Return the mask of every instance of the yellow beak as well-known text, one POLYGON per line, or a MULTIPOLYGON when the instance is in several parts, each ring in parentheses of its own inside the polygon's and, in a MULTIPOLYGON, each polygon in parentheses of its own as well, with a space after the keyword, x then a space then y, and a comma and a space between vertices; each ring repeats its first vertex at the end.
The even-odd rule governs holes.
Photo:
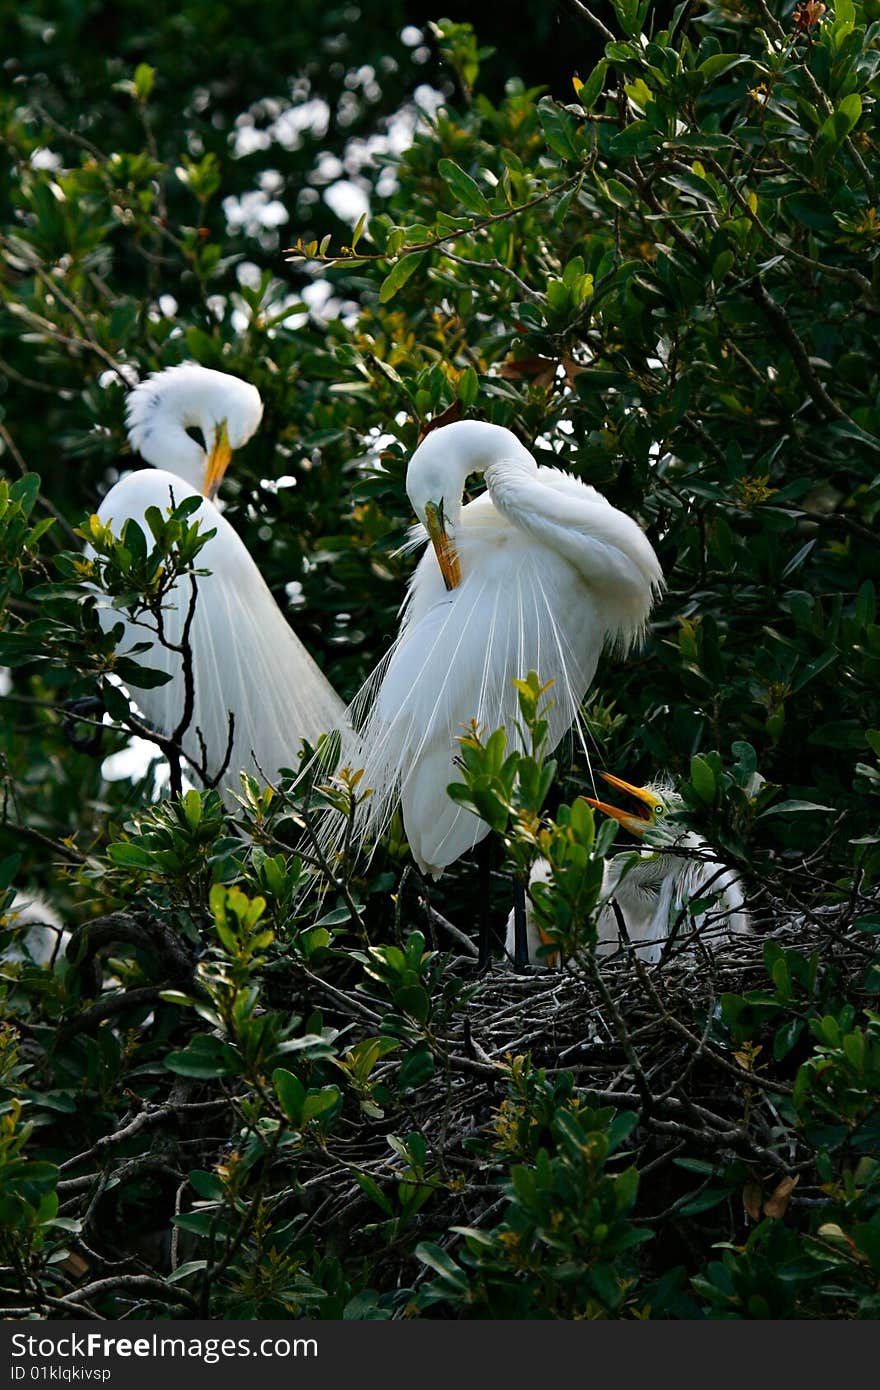
POLYGON ((645 814, 634 815, 609 804, 587 796, 580 797, 591 806, 618 821, 621 825, 632 833, 640 837, 644 834, 645 830, 654 823, 657 810, 662 804, 662 800, 647 788, 638 787, 608 773, 600 773, 601 777, 613 787, 622 791, 648 808, 645 814))
POLYGON ((431 502, 425 504, 425 519, 428 532, 434 548, 447 591, 456 588, 461 582, 461 574, 460 561, 454 542, 447 532, 443 512, 442 500, 439 505, 431 502))
MULTIPOLYGON (((559 953, 556 949, 549 953, 543 958, 547 966, 555 968, 559 961, 559 953)), ((538 934, 542 945, 546 947, 551 944, 548 935, 538 926, 538 934)))
POLYGON ((224 420, 215 430, 214 444, 208 459, 207 468, 203 486, 203 495, 213 502, 232 456, 232 452, 229 442, 227 425, 224 420))

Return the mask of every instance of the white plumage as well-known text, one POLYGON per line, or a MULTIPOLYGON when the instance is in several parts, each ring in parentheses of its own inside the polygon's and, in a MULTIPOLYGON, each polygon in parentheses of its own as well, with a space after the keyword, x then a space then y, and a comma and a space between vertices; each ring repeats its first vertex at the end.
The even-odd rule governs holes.
MULTIPOLYGON (((216 531, 198 555, 196 565, 212 572, 199 580, 195 613, 190 632, 194 682, 193 718, 181 741, 185 754, 197 764, 202 763, 201 731, 209 778, 219 773, 226 757, 230 710, 234 715, 234 743, 221 785, 237 789, 240 770, 269 779, 296 761, 303 736, 313 743, 321 733, 340 726, 345 706, 288 624, 242 542, 214 504, 206 498, 189 521, 199 520, 202 531, 216 531)), ((255 388, 230 375, 186 364, 161 372, 133 389, 127 411, 130 442, 156 470, 132 473, 114 486, 102 503, 97 516, 118 535, 129 518, 146 530, 144 511, 154 505, 162 511, 208 489, 215 491, 231 451, 245 443, 258 426, 263 407, 255 388), (203 448, 185 432, 192 425, 201 429, 209 449, 203 448)), ((178 726, 185 704, 182 657, 154 640, 151 650, 134 658, 139 664, 171 674, 171 682, 149 689, 135 689, 132 696, 150 724, 167 736, 178 726)), ((185 578, 174 587, 162 609, 166 639, 179 644, 190 601, 191 583, 185 578)), ((100 610, 105 630, 122 621, 121 653, 156 635, 150 618, 135 623, 106 604, 100 610)))
POLYGON ((243 447, 259 427, 263 412, 262 399, 254 386, 230 374, 187 362, 155 372, 132 389, 126 401, 126 421, 131 449, 156 468, 167 468, 200 492, 205 487, 210 450, 215 444, 218 433, 225 427, 230 452, 243 447), (205 447, 187 433, 189 429, 201 431, 205 447))
POLYGON ((19 937, 2 952, 2 960, 21 963, 29 959, 36 964, 44 967, 50 965, 54 956, 63 955, 70 938, 55 910, 37 894, 18 892, 0 919, 0 923, 6 929, 16 929, 19 937))
MULTIPOLYGON (((597 956, 608 956, 623 945, 615 904, 622 916, 628 938, 643 962, 656 964, 673 930, 677 941, 693 944, 696 933, 715 946, 752 929, 742 881, 734 871, 722 863, 704 838, 679 821, 666 821, 667 814, 681 810, 684 802, 665 787, 634 788, 609 777, 611 783, 643 797, 650 809, 649 817, 637 817, 586 798, 640 836, 648 833, 651 844, 610 857, 604 864, 600 911, 597 920, 597 956)), ((532 900, 526 899, 528 961, 533 965, 546 966, 549 958, 540 954, 543 942, 532 900)), ((530 884, 551 882, 550 864, 541 857, 532 868, 530 884)), ((514 958, 514 911, 507 920, 506 952, 514 958)))
POLYGON ((459 779, 455 763, 458 736, 473 718, 486 733, 504 725, 510 746, 519 746, 517 694, 512 682, 535 669, 544 683, 551 680, 548 747, 552 750, 575 721, 604 645, 626 652, 641 634, 663 577, 656 556, 639 526, 593 489, 562 471, 539 466, 509 430, 468 420, 434 430, 411 456, 406 491, 422 524, 411 536, 415 546, 429 533, 436 549, 423 555, 411 582, 396 643, 353 705, 352 715, 366 753, 363 786, 374 789, 358 829, 361 841, 382 831, 399 797, 406 835, 419 868, 435 876, 484 837, 489 827, 448 798, 447 785, 459 779), (484 473, 488 491, 462 508, 463 483, 471 472, 484 473))

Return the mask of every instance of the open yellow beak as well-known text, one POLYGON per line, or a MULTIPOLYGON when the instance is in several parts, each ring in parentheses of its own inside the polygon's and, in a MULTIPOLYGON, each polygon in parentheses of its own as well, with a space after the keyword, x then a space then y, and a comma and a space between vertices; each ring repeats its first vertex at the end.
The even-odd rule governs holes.
POLYGON ((594 808, 615 819, 627 830, 640 837, 654 822, 657 811, 662 804, 662 799, 646 788, 638 787, 603 771, 600 776, 613 787, 622 791, 648 808, 645 814, 633 814, 606 803, 587 796, 580 797, 594 808))
POLYGON ((209 456, 203 488, 203 495, 210 500, 214 500, 232 456, 228 435, 227 425, 224 420, 215 430, 215 435, 213 447, 209 456))
POLYGON ((440 504, 429 502, 425 504, 425 520, 427 529, 435 551, 447 591, 456 588, 461 582, 461 574, 460 561, 454 542, 447 532, 443 512, 442 500, 440 504))

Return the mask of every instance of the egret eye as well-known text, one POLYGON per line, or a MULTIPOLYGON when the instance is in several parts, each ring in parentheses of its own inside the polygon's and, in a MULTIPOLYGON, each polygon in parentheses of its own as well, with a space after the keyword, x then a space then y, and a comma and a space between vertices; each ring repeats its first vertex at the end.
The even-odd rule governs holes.
POLYGON ((195 442, 196 442, 203 451, 207 453, 207 447, 204 434, 201 428, 197 426, 187 426, 186 431, 187 435, 195 442))

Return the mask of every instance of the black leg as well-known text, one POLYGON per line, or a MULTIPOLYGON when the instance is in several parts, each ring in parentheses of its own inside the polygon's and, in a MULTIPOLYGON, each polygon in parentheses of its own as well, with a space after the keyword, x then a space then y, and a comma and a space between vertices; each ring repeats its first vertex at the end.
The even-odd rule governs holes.
POLYGON ((514 922, 514 966, 517 971, 521 971, 529 965, 525 889, 521 882, 513 880, 514 922))
POLYGON ((490 962, 490 893, 492 846, 491 837, 485 837, 476 848, 478 870, 479 892, 479 946, 478 967, 480 971, 487 969, 490 962))

